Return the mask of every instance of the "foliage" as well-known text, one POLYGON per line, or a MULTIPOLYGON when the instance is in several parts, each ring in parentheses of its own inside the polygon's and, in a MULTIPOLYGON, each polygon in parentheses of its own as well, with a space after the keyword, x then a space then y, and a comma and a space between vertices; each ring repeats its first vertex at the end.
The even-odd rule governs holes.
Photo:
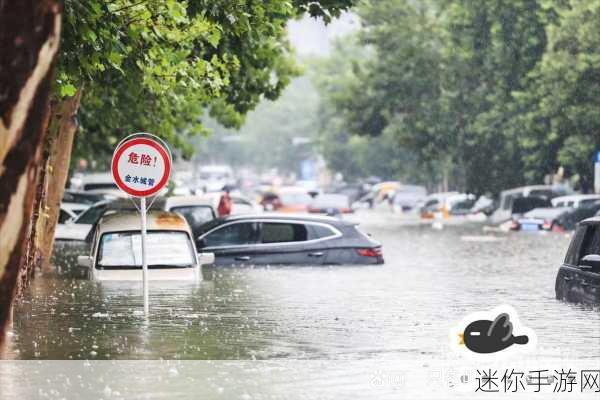
POLYGON ((399 146, 414 157, 420 166, 415 171, 429 171, 434 179, 439 179, 443 170, 450 173, 452 186, 476 193, 497 192, 504 188, 521 184, 539 182, 562 166, 570 176, 578 176, 584 189, 589 189, 592 172, 591 154, 599 147, 597 98, 598 88, 599 47, 598 14, 600 3, 580 0, 528 0, 475 2, 470 0, 440 1, 381 0, 366 2, 357 9, 364 25, 360 40, 364 50, 375 53, 365 61, 347 60, 346 77, 338 79, 337 71, 324 71, 336 81, 334 94, 327 94, 333 87, 325 85, 325 93, 336 111, 331 117, 338 126, 344 126, 347 135, 383 136, 392 135, 399 146))
POLYGON ((276 0, 135 0, 89 1, 65 0, 62 50, 56 88, 57 96, 72 96, 77 88, 84 87, 81 118, 83 134, 78 136, 76 151, 80 155, 95 156, 100 160, 107 158, 105 151, 127 133, 143 130, 159 134, 189 155, 189 135, 204 131, 200 118, 205 110, 227 126, 239 126, 243 121, 243 115, 255 107, 262 97, 276 99, 293 76, 299 72, 293 60, 285 35, 286 21, 305 12, 328 19, 350 6, 352 0, 315 1, 297 0, 290 3, 276 0))

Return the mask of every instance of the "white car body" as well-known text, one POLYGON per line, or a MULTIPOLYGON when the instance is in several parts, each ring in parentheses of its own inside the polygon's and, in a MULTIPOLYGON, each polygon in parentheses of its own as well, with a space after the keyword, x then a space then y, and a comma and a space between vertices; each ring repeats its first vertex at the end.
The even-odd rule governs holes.
MULTIPOLYGON (((93 224, 78 223, 82 218, 86 218, 84 213, 93 211, 92 207, 96 207, 111 203, 108 201, 104 201, 95 204, 78 216, 64 224, 58 224, 55 233, 55 240, 66 240, 71 241, 76 240, 81 241, 85 241, 93 226, 93 224)), ((160 210, 165 211, 172 211, 178 207, 211 206, 213 217, 217 217, 216 208, 212 203, 206 201, 205 197, 197 196, 173 196, 165 198, 164 203, 160 210)))
MULTIPOLYGON (((83 267, 89 268, 90 272, 89 277, 94 280, 101 281, 141 281, 143 272, 137 260, 139 260, 137 242, 132 238, 139 238, 140 222, 140 214, 133 212, 125 212, 108 215, 102 218, 97 225, 89 255, 78 256, 78 264, 83 267), (122 253, 118 247, 110 260, 114 263, 103 268, 101 264, 101 242, 105 246, 111 242, 115 243, 119 241, 118 235, 131 235, 130 248, 127 243, 129 239, 122 240, 126 246, 122 253), (121 262, 125 263, 129 254, 135 262, 135 267, 121 266, 121 262), (116 239, 111 238, 110 235, 116 235, 116 239)), ((214 262, 214 257, 212 253, 197 254, 191 230, 185 219, 178 214, 159 211, 152 211, 147 214, 147 230, 149 240, 153 234, 165 235, 176 234, 180 240, 187 240, 186 246, 190 251, 189 258, 184 254, 180 254, 190 266, 167 266, 148 269, 148 280, 201 280, 200 266, 214 262)), ((147 261, 148 265, 156 264, 161 265, 166 262, 159 257, 164 257, 163 249, 151 248, 147 250, 148 257, 147 261)), ((154 245, 167 246, 172 243, 163 241, 154 245)))
POLYGON ((553 207, 567 207, 578 208, 583 205, 587 203, 593 203, 600 200, 600 194, 580 194, 576 195, 570 195, 557 197, 551 200, 553 207))

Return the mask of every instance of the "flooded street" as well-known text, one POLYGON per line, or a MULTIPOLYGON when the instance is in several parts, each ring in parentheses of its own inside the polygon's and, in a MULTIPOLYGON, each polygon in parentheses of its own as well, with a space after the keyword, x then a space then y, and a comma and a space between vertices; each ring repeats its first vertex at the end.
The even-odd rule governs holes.
POLYGON ((17 304, 6 359, 178 359, 247 360, 259 359, 348 360, 444 359, 449 357, 448 330, 467 314, 509 304, 516 309, 523 323, 534 330, 539 338, 535 357, 589 360, 600 357, 600 314, 597 309, 560 302, 555 299, 554 284, 557 270, 569 243, 569 237, 563 234, 483 233, 481 224, 451 224, 440 230, 390 213, 362 211, 351 217, 361 222, 361 229, 382 242, 386 263, 380 266, 233 268, 204 269, 205 280, 198 284, 150 283, 150 318, 143 316, 141 283, 99 283, 60 276, 36 278, 24 301, 17 304))

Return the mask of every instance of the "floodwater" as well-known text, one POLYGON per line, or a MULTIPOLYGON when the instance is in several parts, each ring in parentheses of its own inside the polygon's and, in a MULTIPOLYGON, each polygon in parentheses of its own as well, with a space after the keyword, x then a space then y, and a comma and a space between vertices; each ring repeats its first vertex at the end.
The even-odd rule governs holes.
MULTIPOLYGON (((0 389, 11 398, 200 398, 256 399, 419 398, 440 399, 473 397, 489 399, 503 397, 475 390, 481 363, 452 352, 450 330, 467 314, 492 309, 506 303, 518 312, 520 322, 537 333, 537 347, 526 358, 511 357, 502 365, 506 368, 539 369, 580 368, 575 372, 600 369, 600 310, 596 307, 568 304, 554 299, 555 275, 571 238, 564 234, 484 233, 481 224, 452 222, 437 228, 388 213, 364 211, 354 216, 365 230, 382 243, 386 262, 383 266, 232 268, 203 269, 204 282, 192 284, 150 282, 150 317, 144 317, 140 283, 96 283, 59 274, 37 278, 15 310, 4 359, 45 361, 0 361, 0 389)), ((551 385, 540 398, 595 398, 597 392, 553 393, 551 385)), ((529 399, 534 388, 528 391, 512 397, 529 399)))
POLYGON ((556 301, 554 294, 555 275, 570 240, 564 234, 484 233, 479 223, 453 223, 437 229, 388 213, 364 211, 353 217, 361 222, 361 228, 382 243, 386 262, 383 266, 232 268, 204 269, 205 281, 195 284, 150 282, 150 317, 143 316, 141 285, 137 283, 97 283, 64 275, 38 277, 16 308, 6 359, 162 359, 263 360, 268 359, 339 360, 447 358, 448 354, 448 330, 467 314, 507 304, 516 309, 522 322, 538 334, 537 356, 547 358, 600 359, 600 312, 595 308, 556 301))

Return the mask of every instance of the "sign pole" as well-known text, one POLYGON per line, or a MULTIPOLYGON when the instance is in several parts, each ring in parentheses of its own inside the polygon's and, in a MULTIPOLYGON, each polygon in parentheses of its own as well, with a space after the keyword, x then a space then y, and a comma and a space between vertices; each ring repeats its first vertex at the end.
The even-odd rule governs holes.
POLYGON ((143 290, 144 312, 147 316, 149 313, 149 299, 148 276, 148 270, 146 248, 146 237, 147 233, 146 220, 147 213, 146 206, 146 198, 141 196, 140 203, 141 225, 141 248, 142 264, 143 286, 143 290))
POLYGON ((130 196, 140 198, 140 209, 141 225, 140 229, 144 312, 147 317, 149 313, 149 278, 147 248, 146 244, 147 236, 147 197, 155 196, 168 184, 172 163, 172 156, 166 143, 155 136, 147 133, 137 133, 124 138, 115 148, 111 164, 111 169, 114 181, 118 188, 130 196))

